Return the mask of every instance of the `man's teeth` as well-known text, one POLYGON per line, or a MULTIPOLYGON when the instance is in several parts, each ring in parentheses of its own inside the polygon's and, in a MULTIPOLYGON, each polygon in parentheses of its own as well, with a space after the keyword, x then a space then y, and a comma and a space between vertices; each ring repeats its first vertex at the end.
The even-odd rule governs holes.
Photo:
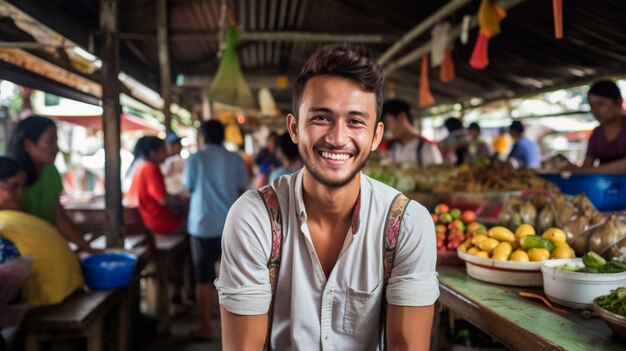
POLYGON ((348 160, 351 156, 348 154, 335 154, 327 152, 322 152, 322 157, 329 159, 336 160, 348 160))

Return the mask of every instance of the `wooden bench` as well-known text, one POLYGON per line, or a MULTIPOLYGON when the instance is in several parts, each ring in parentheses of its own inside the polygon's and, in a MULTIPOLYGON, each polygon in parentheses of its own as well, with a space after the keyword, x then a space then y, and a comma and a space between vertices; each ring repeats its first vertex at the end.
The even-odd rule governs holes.
POLYGON ((42 350, 44 342, 62 343, 73 339, 86 338, 87 351, 101 351, 107 343, 108 338, 113 335, 115 340, 115 350, 124 351, 128 349, 128 328, 129 314, 127 288, 110 290, 96 291, 85 291, 77 292, 58 305, 37 307, 30 310, 25 317, 21 325, 21 332, 25 334, 26 351, 35 351, 42 350), (105 330, 115 330, 115 333, 106 333, 105 330), (110 326, 105 322, 110 315, 110 326))

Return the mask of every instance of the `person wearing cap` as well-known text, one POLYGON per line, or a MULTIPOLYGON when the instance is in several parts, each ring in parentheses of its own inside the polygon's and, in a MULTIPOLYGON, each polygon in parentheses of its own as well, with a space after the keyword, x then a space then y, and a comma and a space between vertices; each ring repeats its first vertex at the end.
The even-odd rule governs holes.
POLYGON ((166 189, 169 194, 177 195, 184 193, 184 188, 182 182, 182 176, 185 162, 180 153, 182 149, 181 137, 174 133, 167 134, 165 141, 168 158, 161 164, 161 170, 165 179, 166 189))
POLYGON ((626 174, 626 117, 622 108, 623 100, 619 88, 613 81, 603 80, 593 84, 588 93, 588 100, 592 113, 601 125, 594 129, 589 139, 587 151, 582 167, 571 165, 563 169, 579 173, 601 173, 626 174))
POLYGON ((514 141, 515 141, 511 151, 506 159, 517 168, 539 168, 541 164, 538 147, 536 143, 524 136, 525 127, 520 121, 513 121, 509 129, 509 133, 514 141))

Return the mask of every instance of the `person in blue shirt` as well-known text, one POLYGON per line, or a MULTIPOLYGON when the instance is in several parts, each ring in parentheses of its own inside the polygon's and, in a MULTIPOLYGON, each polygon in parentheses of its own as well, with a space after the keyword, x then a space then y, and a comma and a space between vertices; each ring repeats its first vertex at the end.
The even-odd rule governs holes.
POLYGON ((202 315, 202 326, 197 330, 192 331, 192 336, 208 340, 212 338, 210 325, 213 299, 213 281, 216 277, 214 269, 216 261, 220 259, 221 253, 221 238, 227 214, 231 206, 240 195, 248 189, 248 172, 243 160, 239 154, 227 150, 223 147, 224 135, 224 127, 219 121, 210 120, 203 123, 200 128, 203 147, 196 153, 190 156, 186 161, 183 173, 183 184, 190 194, 190 199, 187 230, 190 235, 190 240, 193 266, 196 282, 196 296, 202 315))
POLYGON ((524 125, 519 121, 513 121, 509 128, 509 132, 514 142, 512 149, 507 158, 507 160, 517 168, 539 168, 541 165, 539 150, 537 144, 524 136, 524 125))

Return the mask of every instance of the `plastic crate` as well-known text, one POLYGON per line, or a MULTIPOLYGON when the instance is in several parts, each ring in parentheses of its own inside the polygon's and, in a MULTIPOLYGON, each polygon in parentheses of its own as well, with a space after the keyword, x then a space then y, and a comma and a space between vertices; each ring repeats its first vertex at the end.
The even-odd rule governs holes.
POLYGON ((81 261, 81 264, 86 282, 90 289, 112 289, 128 285, 132 279, 137 261, 137 256, 132 254, 124 253, 106 253, 92 255, 85 258, 81 261))
POLYGON ((616 211, 626 209, 626 176, 616 175, 573 174, 562 173, 560 174, 542 174, 541 176, 557 185, 563 193, 567 194, 574 195, 584 192, 595 206, 602 211, 616 211))

